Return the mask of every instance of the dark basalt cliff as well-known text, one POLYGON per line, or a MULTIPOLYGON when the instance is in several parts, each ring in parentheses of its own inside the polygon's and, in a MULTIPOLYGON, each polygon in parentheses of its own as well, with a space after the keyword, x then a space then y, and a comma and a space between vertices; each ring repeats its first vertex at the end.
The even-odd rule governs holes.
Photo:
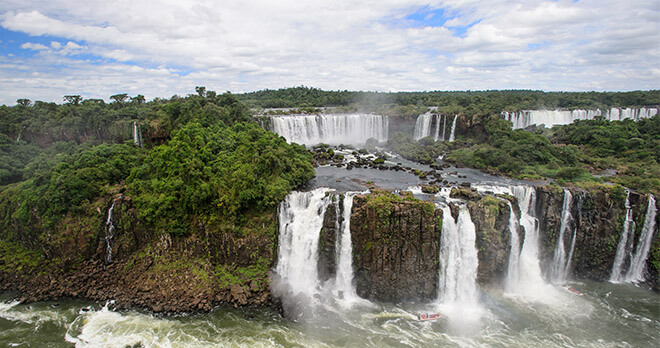
MULTIPOLYGON (((14 270, 8 262, 0 260, 0 290, 21 292, 21 301, 28 302, 72 297, 96 300, 115 300, 118 308, 144 308, 155 312, 174 313, 211 310, 214 306, 223 303, 239 306, 246 305, 263 305, 270 302, 268 271, 275 259, 276 233, 269 235, 218 233, 223 226, 198 222, 199 235, 185 237, 178 237, 147 230, 140 222, 128 196, 117 193, 111 197, 91 203, 81 212, 67 216, 53 231, 59 238, 40 245, 42 255, 34 256, 32 260, 22 260, 22 269, 14 270), (115 227, 114 234, 110 242, 112 249, 112 263, 107 262, 108 250, 106 242, 106 211, 115 202, 112 220, 115 227)), ((268 218, 276 230, 277 217, 273 212, 268 218)))
POLYGON ((355 272, 356 289, 359 296, 369 299, 390 302, 413 300, 429 300, 437 297, 440 233, 442 226, 442 211, 436 211, 432 203, 420 201, 409 197, 400 197, 384 192, 376 192, 368 196, 355 196, 351 219, 353 251, 353 265, 355 272))

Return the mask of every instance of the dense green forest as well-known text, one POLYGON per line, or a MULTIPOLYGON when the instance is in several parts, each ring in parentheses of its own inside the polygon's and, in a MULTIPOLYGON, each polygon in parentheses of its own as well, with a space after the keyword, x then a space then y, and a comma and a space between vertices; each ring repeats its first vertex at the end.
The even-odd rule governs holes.
POLYGON ((458 113, 486 115, 503 111, 516 111, 525 109, 588 108, 628 107, 660 105, 660 90, 621 92, 548 92, 529 90, 475 91, 444 91, 387 93, 383 92, 343 91, 325 91, 318 89, 301 86, 299 87, 274 90, 265 90, 237 95, 237 98, 253 108, 289 108, 312 107, 350 107, 363 110, 381 110, 386 106, 438 106, 441 112, 452 114, 458 113))
POLYGON ((410 123, 429 106, 439 106, 439 110, 459 114, 459 131, 455 142, 434 142, 430 137, 415 142, 409 134, 392 134, 386 146, 408 158, 431 164, 443 152, 447 161, 493 173, 521 178, 552 178, 561 184, 589 185, 610 182, 644 192, 660 193, 660 116, 639 121, 606 122, 602 120, 582 121, 552 129, 512 130, 509 122, 500 117, 503 109, 640 106, 660 104, 660 91, 643 91, 619 93, 549 93, 536 91, 426 92, 411 93, 333 92, 303 87, 241 94, 217 93, 198 86, 195 94, 146 101, 143 96, 113 95, 110 102, 65 95, 63 104, 19 100, 15 106, 0 106, 0 248, 25 255, 42 254, 60 265, 72 266, 84 259, 82 246, 72 246, 78 232, 96 244, 108 206, 120 195, 130 198, 130 210, 138 222, 143 253, 162 235, 207 240, 208 256, 219 238, 245 238, 264 241, 259 252, 252 250, 246 264, 227 266, 229 256, 215 257, 216 273, 232 281, 241 275, 257 273, 266 280, 270 257, 262 252, 276 243, 276 207, 286 194, 313 178, 312 156, 304 147, 293 144, 259 126, 249 109, 281 106, 305 108, 335 106, 339 111, 376 110, 388 115, 402 116, 410 123), (134 144, 134 128, 139 130, 144 143, 134 144))

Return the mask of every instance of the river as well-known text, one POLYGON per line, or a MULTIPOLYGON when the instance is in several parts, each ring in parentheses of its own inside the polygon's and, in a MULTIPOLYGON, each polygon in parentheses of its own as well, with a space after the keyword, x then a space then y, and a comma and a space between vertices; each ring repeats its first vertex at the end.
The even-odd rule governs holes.
POLYGON ((556 287, 556 293, 545 301, 532 301, 496 290, 480 289, 478 300, 484 310, 476 317, 467 318, 459 312, 432 322, 419 322, 416 317, 419 312, 436 311, 443 313, 442 305, 434 303, 410 303, 393 305, 363 302, 350 309, 325 308, 321 315, 298 322, 287 321, 275 310, 267 308, 234 309, 229 307, 218 307, 209 313, 169 317, 163 317, 137 311, 113 311, 103 304, 76 300, 17 304, 8 293, 0 297, 0 346, 7 347, 278 347, 572 347, 652 347, 660 341, 660 294, 628 284, 616 284, 585 281, 570 284, 585 294, 577 296, 561 287, 556 287))

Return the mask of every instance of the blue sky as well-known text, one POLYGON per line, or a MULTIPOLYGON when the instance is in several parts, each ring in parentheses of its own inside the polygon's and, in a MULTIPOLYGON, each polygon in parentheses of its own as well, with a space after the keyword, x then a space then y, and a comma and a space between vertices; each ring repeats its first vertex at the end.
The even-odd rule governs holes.
POLYGON ((34 0, 29 2, 6 0, 0 7, 0 104, 13 105, 18 98, 60 102, 64 94, 80 94, 87 98, 107 98, 115 93, 142 94, 150 98, 194 93, 194 86, 205 85, 209 90, 238 92, 303 85, 327 89, 394 91, 488 89, 601 90, 660 89, 660 5, 654 1, 574 0, 481 1, 469 0, 427 1, 404 0, 309 2, 286 0, 275 2, 263 0, 219 4, 210 0, 188 0, 155 2, 34 0))

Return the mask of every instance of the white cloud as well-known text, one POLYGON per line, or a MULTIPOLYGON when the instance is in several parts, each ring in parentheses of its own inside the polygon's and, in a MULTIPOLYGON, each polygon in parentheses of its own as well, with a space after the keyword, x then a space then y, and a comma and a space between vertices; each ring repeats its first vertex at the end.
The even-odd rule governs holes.
MULTIPOLYGON (((35 36, 57 37, 49 46, 24 42, 24 49, 38 50, 39 60, 2 54, 4 64, 24 67, 17 71, 0 67, 0 89, 38 100, 49 89, 58 101, 60 95, 85 92, 98 98, 133 89, 152 97, 191 93, 195 85, 205 85, 210 89, 240 91, 306 85, 328 89, 398 90, 521 88, 557 90, 620 90, 660 88, 654 73, 659 70, 660 8, 645 0, 616 1, 612 0, 504 1, 448 0, 444 1, 390 0, 307 2, 294 0, 272 1, 266 0, 219 3, 211 0, 171 0, 155 2, 127 1, 9 0, 0 5, 0 26, 35 36), (409 14, 427 6, 431 9, 442 9, 452 17, 441 27, 408 28, 399 26, 409 14), (38 80, 19 71, 39 71, 38 80), (24 84, 11 84, 17 79, 25 79, 24 84), (58 82, 65 76, 69 85, 58 82)), ((2 94, 0 103, 12 103, 16 98, 2 94)))

